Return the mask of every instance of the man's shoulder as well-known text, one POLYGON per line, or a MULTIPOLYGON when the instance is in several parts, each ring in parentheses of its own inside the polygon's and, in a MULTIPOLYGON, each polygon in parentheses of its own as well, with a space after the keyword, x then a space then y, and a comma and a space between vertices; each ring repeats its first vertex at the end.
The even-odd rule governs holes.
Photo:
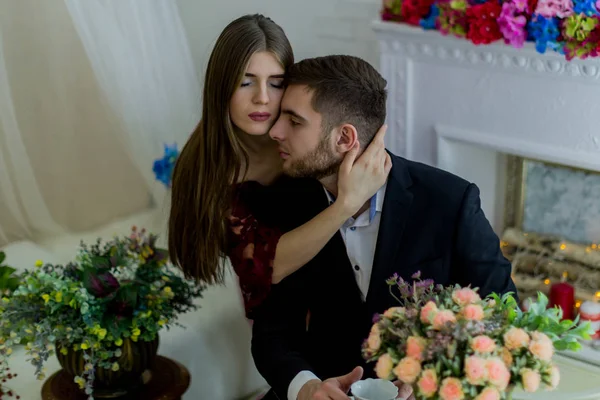
POLYGON ((430 192, 441 194, 462 196, 467 189, 472 183, 463 178, 447 171, 433 166, 418 162, 409 160, 392 154, 392 163, 398 167, 398 173, 405 173, 410 185, 430 192))

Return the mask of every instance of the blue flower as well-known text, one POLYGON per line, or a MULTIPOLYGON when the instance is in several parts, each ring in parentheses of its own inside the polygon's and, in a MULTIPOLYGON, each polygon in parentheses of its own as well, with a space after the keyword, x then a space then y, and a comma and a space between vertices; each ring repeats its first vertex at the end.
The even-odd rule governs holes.
POLYGON ((596 0, 573 0, 573 10, 575 15, 583 14, 589 17, 596 15, 599 15, 598 11, 596 7, 596 0))
POLYGON ((528 40, 534 41, 538 52, 543 54, 548 48, 560 52, 562 51, 562 45, 557 41, 560 34, 560 30, 559 25, 560 21, 557 17, 547 18, 537 14, 534 14, 531 19, 527 24, 528 40))
POLYGON ((427 17, 420 20, 420 25, 423 29, 428 30, 434 30, 436 29, 436 25, 437 19, 439 15, 439 9, 436 4, 432 4, 430 8, 430 12, 428 16, 427 17))
POLYGON ((179 152, 176 144, 170 145, 165 144, 164 149, 164 153, 163 157, 154 161, 153 167, 153 171, 157 180, 163 183, 165 186, 170 187, 171 185, 172 174, 179 152))

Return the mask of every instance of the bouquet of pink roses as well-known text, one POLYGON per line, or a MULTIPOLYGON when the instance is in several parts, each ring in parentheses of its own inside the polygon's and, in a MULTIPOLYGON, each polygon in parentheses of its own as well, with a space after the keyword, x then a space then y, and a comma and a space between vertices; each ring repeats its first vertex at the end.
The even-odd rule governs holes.
POLYGON ((527 312, 520 311, 512 295, 480 297, 476 289, 436 285, 430 280, 421 281, 418 272, 411 284, 396 275, 389 280, 390 291, 400 304, 377 316, 369 336, 363 346, 363 356, 369 361, 376 361, 375 370, 380 379, 397 379, 414 387, 416 399, 455 400, 496 400, 510 398, 513 387, 520 387, 531 393, 543 388, 554 389, 559 383, 559 370, 551 361, 555 350, 579 350, 579 339, 588 339, 592 330, 589 323, 578 325, 577 321, 561 320, 562 312, 559 308, 547 309, 548 299, 540 293, 527 312), (394 295, 395 290, 399 290, 400 298, 394 295))

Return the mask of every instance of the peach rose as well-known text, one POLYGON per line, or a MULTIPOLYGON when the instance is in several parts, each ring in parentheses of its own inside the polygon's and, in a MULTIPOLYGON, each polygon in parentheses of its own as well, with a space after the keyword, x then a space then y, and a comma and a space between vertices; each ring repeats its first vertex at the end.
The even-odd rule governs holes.
POLYGON ((529 345, 530 340, 529 336, 525 330, 518 328, 512 327, 503 335, 504 343, 508 350, 516 350, 529 345))
POLYGON ((486 360, 480 357, 476 356, 470 356, 466 358, 465 363, 464 369, 467 381, 472 385, 480 385, 484 384, 487 378, 487 373, 486 360))
POLYGON ((552 341, 549 337, 544 334, 540 332, 532 332, 532 339, 529 345, 529 351, 535 356, 541 360, 546 361, 550 361, 554 353, 554 346, 552 341))
POLYGON ((441 400, 463 400, 465 397, 460 379, 449 377, 443 380, 439 391, 439 395, 441 400))
POLYGON ((456 323, 456 317, 454 313, 450 310, 441 310, 435 314, 435 316, 433 320, 433 325, 434 329, 439 330, 443 328, 447 323, 452 323, 452 324, 456 323))
POLYGON ((505 390, 507 387, 510 380, 510 373, 508 369, 504 363, 501 359, 496 357, 492 357, 486 361, 486 367, 488 376, 488 380, 491 384, 495 386, 500 390, 505 390))
POLYGON ((453 292, 452 297, 453 301, 458 305, 462 307, 479 302, 481 299, 478 293, 473 290, 469 288, 461 288, 453 292))
POLYGON ((513 358, 511 352, 505 347, 503 347, 501 351, 501 355, 500 356, 503 361, 509 369, 513 362, 513 358))
POLYGON ((474 337, 471 343, 471 347, 475 352, 484 354, 493 352, 496 348, 496 342, 488 336, 484 335, 474 337))
POLYGON ((423 354, 427 345, 427 340, 421 337, 410 336, 407 340, 407 346, 406 353, 408 357, 411 357, 419 361, 423 361, 423 354))
POLYGON ((500 400, 501 398, 500 392, 494 387, 486 387, 476 398, 475 396, 475 400, 500 400))
POLYGON ((481 305, 475 304, 471 304, 467 306, 462 310, 462 314, 465 319, 475 321, 479 321, 483 320, 484 316, 484 311, 481 305))
POLYGON ((427 369, 423 371, 423 372, 420 378, 417 383, 418 390, 423 397, 429 398, 436 394, 438 387, 438 380, 436 372, 434 369, 427 369))
POLYGON ((521 368, 520 373, 524 390, 531 393, 536 392, 539 388, 541 382, 541 378, 540 374, 536 371, 528 368, 521 368))
POLYGON ((380 349, 381 343, 381 339, 379 327, 376 323, 372 328, 368 338, 367 340, 367 344, 368 348, 371 352, 375 352, 380 349))
POLYGON ((393 367, 394 369, 394 364, 393 360, 390 355, 386 353, 379 358, 376 364, 375 369, 376 374, 378 378, 383 379, 389 379, 392 373, 393 367))
POLYGON ((390 319, 394 317, 396 315, 403 315, 405 312, 405 308, 403 307, 391 307, 384 312, 383 316, 390 319))
POLYGON ((421 310, 420 315, 421 322, 426 324, 430 324, 432 323, 434 318, 438 311, 437 305, 432 301, 430 301, 425 304, 421 310))
POLYGON ((398 377, 398 379, 407 384, 411 384, 415 382, 416 378, 420 375, 421 371, 421 365, 419 361, 413 358, 409 357, 404 357, 393 370, 394 374, 398 377))
POLYGON ((549 388, 552 390, 556 389, 560 381, 560 372, 557 366, 553 365, 550 371, 549 377, 550 383, 550 384, 549 388))

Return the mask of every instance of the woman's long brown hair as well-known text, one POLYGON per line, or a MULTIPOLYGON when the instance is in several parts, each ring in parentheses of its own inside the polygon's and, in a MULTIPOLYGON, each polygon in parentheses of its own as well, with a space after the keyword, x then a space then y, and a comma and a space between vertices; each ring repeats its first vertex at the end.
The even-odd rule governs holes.
POLYGON ((258 51, 271 51, 286 69, 293 63, 293 54, 291 46, 283 30, 270 19, 260 15, 246 15, 231 22, 220 35, 211 54, 205 77, 201 120, 181 151, 174 169, 172 180, 168 244, 171 261, 183 270, 186 276, 208 284, 223 283, 225 274, 225 258, 228 241, 227 217, 231 207, 232 187, 243 174, 242 165, 248 165, 248 154, 236 135, 229 113, 230 99, 241 83, 251 56, 258 51))

